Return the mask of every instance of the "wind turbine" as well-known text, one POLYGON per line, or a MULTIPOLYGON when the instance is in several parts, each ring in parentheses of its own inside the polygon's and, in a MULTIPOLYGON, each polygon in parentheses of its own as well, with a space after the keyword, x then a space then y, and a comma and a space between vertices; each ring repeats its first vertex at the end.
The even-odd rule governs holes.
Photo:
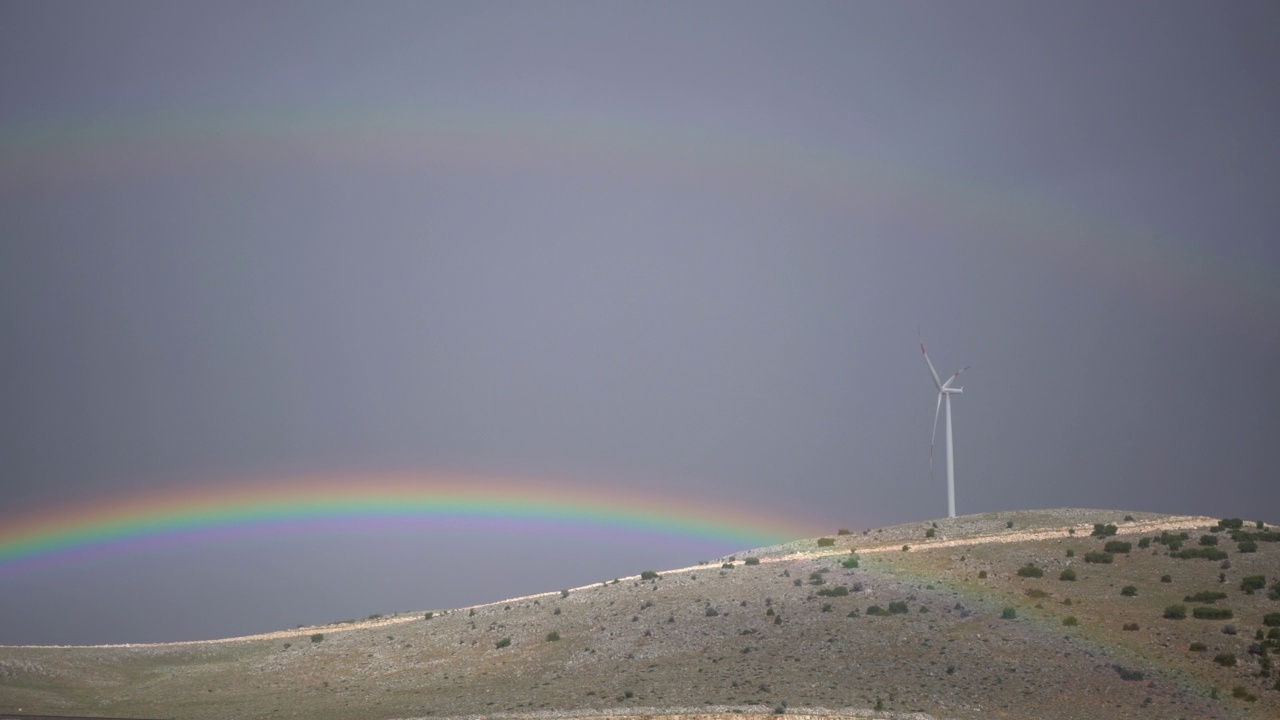
POLYGON ((938 397, 930 449, 930 472, 932 477, 933 461, 933 450, 936 439, 936 433, 938 417, 945 399, 946 409, 946 444, 947 466, 948 511, 948 517, 955 517, 954 462, 950 396, 963 393, 963 388, 950 386, 969 366, 962 368, 951 375, 945 383, 941 381, 928 356, 922 338, 919 344, 933 379, 938 390, 938 397))

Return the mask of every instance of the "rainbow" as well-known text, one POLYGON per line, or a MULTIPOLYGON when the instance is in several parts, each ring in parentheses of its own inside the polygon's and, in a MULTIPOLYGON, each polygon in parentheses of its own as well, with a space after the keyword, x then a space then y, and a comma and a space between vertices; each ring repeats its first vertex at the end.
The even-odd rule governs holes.
POLYGON ((530 480, 404 476, 277 480, 194 487, 52 509, 0 522, 0 577, 76 560, 125 553, 146 547, 313 530, 373 530, 408 527, 417 531, 460 527, 483 531, 485 526, 543 529, 596 529, 717 542, 737 548, 756 547, 817 535, 826 530, 804 520, 716 504, 630 493, 613 488, 602 490, 530 480))
POLYGON ((933 218, 991 245, 992 252, 1038 260, 1107 279, 1132 291, 1218 309, 1228 318, 1249 307, 1269 312, 1280 306, 1280 277, 1269 263, 1227 255, 1222 248, 1151 227, 1150 221, 1118 217, 1010 186, 902 166, 850 146, 812 145, 748 130, 675 123, 633 114, 560 113, 489 108, 339 107, 289 108, 256 107, 222 111, 180 110, 16 119, 0 125, 0 196, 15 198, 56 188, 69 192, 133 176, 166 178, 187 173, 210 174, 247 161, 381 173, 492 176, 563 174, 594 179, 637 177, 669 184, 718 187, 751 198, 783 197, 855 219, 866 212, 902 211, 912 217, 933 218))

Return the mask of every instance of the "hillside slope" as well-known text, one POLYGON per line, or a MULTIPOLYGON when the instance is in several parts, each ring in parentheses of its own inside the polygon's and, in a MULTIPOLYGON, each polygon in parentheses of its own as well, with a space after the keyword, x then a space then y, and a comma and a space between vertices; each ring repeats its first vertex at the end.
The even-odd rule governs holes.
POLYGON ((1105 510, 1051 510, 976 515, 812 539, 742 553, 701 566, 468 608, 207 642, 91 647, 0 647, 0 711, 146 717, 406 718, 517 714, 580 715, 739 713, 835 714, 864 717, 1015 718, 1280 718, 1280 669, 1271 669, 1271 655, 1280 651, 1280 606, 1280 535, 1275 527, 1221 528, 1217 519, 1105 510), (1110 563, 1084 561, 1108 542, 1128 541, 1130 552, 1112 552, 1110 563), (1179 558, 1180 551, 1204 547, 1226 556, 1179 558), (1115 525, 1113 537, 1090 537, 1096 523, 1115 525), (1183 600, 1206 591, 1226 594, 1212 603, 1183 600), (1266 587, 1248 592, 1245 578, 1261 575, 1266 587), (1164 617, 1170 604, 1186 607, 1184 619, 1164 617))

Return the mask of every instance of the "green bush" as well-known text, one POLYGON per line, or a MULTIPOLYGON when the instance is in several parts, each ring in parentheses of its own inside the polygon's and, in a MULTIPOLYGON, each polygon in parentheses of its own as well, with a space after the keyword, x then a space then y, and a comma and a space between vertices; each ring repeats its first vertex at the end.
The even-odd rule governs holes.
POLYGON ((510 646, 511 642, 510 637, 504 637, 495 643, 495 649, 502 649, 510 646))
POLYGON ((936 535, 936 531, 933 527, 926 530, 925 535, 926 538, 934 538, 936 535))
POLYGON ((1028 564, 1017 570, 1017 575, 1021 577, 1030 577, 1037 578, 1042 577, 1044 573, 1042 569, 1032 564, 1028 564))
MULTIPOLYGON (((561 589, 563 590, 559 593, 561 598, 565 598, 569 597, 569 590, 565 589, 561 589)), ((474 615, 474 611, 472 611, 471 615, 474 615)))
POLYGON ((1109 564, 1113 562, 1113 555, 1108 552, 1089 551, 1085 554, 1084 559, 1086 563, 1105 564, 1109 564))
POLYGON ((817 595, 825 597, 841 597, 849 595, 848 587, 841 585, 831 587, 818 590, 817 595))
POLYGON ((859 566, 859 559, 855 557, 846 559, 841 562, 841 566, 847 569, 858 568, 859 566))
POLYGON ((1252 595, 1255 591, 1264 589, 1265 585, 1265 576, 1261 575, 1245 576, 1241 584, 1241 590, 1252 595))
POLYGON ((1237 543, 1238 552, 1243 553, 1255 553, 1257 550, 1257 543, 1252 540, 1246 540, 1237 543))
POLYGON ((1167 574, 1161 576, 1160 581, 1163 583, 1171 583, 1172 581, 1171 575, 1167 574))
POLYGON ((429 620, 433 618, 434 617, 434 613, 433 611, 429 611, 424 614, 424 618, 425 620, 429 620))
POLYGON ((1131 543, 1127 541, 1122 541, 1117 540, 1113 541, 1109 541, 1105 544, 1104 551, 1108 553, 1129 553, 1132 547, 1131 543))
POLYGON ((1201 642, 1192 642, 1189 646, 1189 650, 1195 652, 1202 652, 1207 650, 1207 646, 1201 642))
POLYGON ((1227 597, 1226 593, 1214 591, 1200 591, 1195 594, 1184 597, 1184 602, 1203 603, 1211 604, 1227 597))
POLYGON ((1075 556, 1075 552, 1074 549, 1068 548, 1066 551, 1066 557, 1071 558, 1075 556))
POLYGON ((1095 523, 1093 531, 1091 535, 1095 537, 1104 537, 1116 535, 1117 527, 1113 524, 1109 524, 1105 525, 1100 523, 1095 523))
POLYGON ((1060 574, 1059 579, 1062 581, 1075 581, 1077 578, 1075 571, 1071 568, 1065 568, 1060 574))
POLYGON ((1229 518, 1220 520, 1218 524, 1220 528, 1235 530, 1241 529, 1243 526, 1243 520, 1239 518, 1229 518))
POLYGON ((1141 671, 1130 669, 1118 664, 1113 665, 1113 667, 1120 676, 1122 680, 1129 681, 1140 681, 1144 679, 1144 675, 1141 671))
POLYGON ((551 642, 559 641, 561 639, 559 633, 556 631, 550 631, 546 637, 546 641, 551 642))
POLYGON ((1256 702, 1257 697, 1251 693, 1243 686, 1238 685, 1233 687, 1232 692, 1232 697, 1243 700, 1247 702, 1256 702))
POLYGON ((1207 547, 1191 548, 1182 549, 1171 553, 1171 556, 1180 559, 1193 559, 1200 558, 1215 561, 1221 560, 1227 558, 1227 553, 1214 547, 1206 546, 1207 547))
POLYGON ((1138 631, 1141 627, 1136 623, 1125 623, 1122 628, 1123 631, 1138 631))
POLYGON ((1015 619, 1017 615, 1015 608, 1011 606, 1007 606, 1002 609, 1001 615, 1002 619, 1015 619))
POLYGON ((1211 534, 1200 535, 1199 541, 1199 545, 1204 546, 1216 546, 1218 543, 1218 536, 1211 534))
POLYGON ((910 546, 905 544, 901 547, 903 552, 907 552, 910 550, 910 546))
POLYGON ((835 543, 835 539, 828 537, 822 537, 817 540, 818 547, 832 547, 835 543))
POLYGON ((1145 537, 1139 540, 1138 547, 1141 549, 1145 549, 1149 547, 1151 543, 1151 538, 1145 537))
POLYGON ((840 528, 837 533, 838 536, 850 535, 852 534, 850 530, 845 528, 840 528))
POLYGON ((1213 606, 1206 606, 1202 605, 1194 608, 1192 612, 1193 616, 1198 619, 1213 620, 1230 619, 1234 616, 1230 609, 1213 606))
POLYGON ((1127 597, 1132 597, 1137 595, 1137 587, 1130 585, 1124 587, 1121 591, 1121 595, 1127 597))
POLYGON ((744 562, 745 565, 751 566, 755 566, 760 564, 760 558, 752 556, 754 557, 747 557, 744 562))
POLYGON ((726 562, 722 564, 721 568, 724 569, 733 569, 735 566, 733 562, 726 562))
POLYGON ((892 601, 889 603, 888 612, 890 614, 905 614, 909 612, 908 606, 906 601, 892 601))
POLYGON ((1224 653, 1226 652, 1217 654, 1214 658, 1214 662, 1225 667, 1232 667, 1236 666, 1237 662, 1236 656, 1232 653, 1224 653))
POLYGON ((324 640, 324 633, 315 633, 309 636, 312 643, 318 643, 324 640))
POLYGON ((1063 626, 1077 626, 1079 621, 1075 616, 1066 616, 1062 621, 1063 626))
POLYGON ((985 579, 989 576, 986 570, 981 570, 978 574, 978 578, 981 579, 985 579))
POLYGON ((874 616, 882 616, 890 614, 879 605, 872 605, 867 609, 866 614, 874 616))
POLYGON ((642 580, 653 580, 660 579, 660 574, 653 570, 643 570, 640 576, 642 580))
POLYGON ((1268 627, 1280 627, 1280 613, 1267 613, 1263 618, 1263 624, 1268 627))
POLYGON ((1185 619, 1187 613, 1186 606, 1179 604, 1174 604, 1166 607, 1164 611, 1163 617, 1169 619, 1185 619))

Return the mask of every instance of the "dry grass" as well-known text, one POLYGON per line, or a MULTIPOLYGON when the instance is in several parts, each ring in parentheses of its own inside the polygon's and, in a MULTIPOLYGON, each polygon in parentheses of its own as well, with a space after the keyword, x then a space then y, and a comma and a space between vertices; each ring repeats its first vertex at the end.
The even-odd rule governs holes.
POLYGON ((572 590, 566 599, 557 591, 482 606, 337 626, 210 642, 79 648, 0 648, 0 711, 194 718, 254 717, 361 718, 552 716, 558 717, 713 716, 837 715, 847 717, 1019 718, 1220 717, 1273 718, 1280 715, 1276 676, 1260 677, 1261 657, 1248 652, 1266 612, 1280 612, 1280 601, 1238 590, 1241 577, 1265 574, 1269 586, 1280 574, 1280 543, 1260 543, 1257 553, 1240 554, 1226 541, 1232 567, 1223 571, 1215 561, 1171 559, 1160 544, 1140 551, 1137 538, 1186 529, 1194 539, 1217 520, 1138 513, 1098 510, 1059 510, 981 515, 937 521, 936 537, 925 538, 928 522, 839 536, 832 547, 818 548, 816 538, 737 555, 734 569, 721 569, 723 558, 704 566, 662 572, 658 580, 634 578, 572 590), (1221 621, 1164 620, 1162 608, 1200 590, 1224 590, 1238 634, 1223 634, 1221 621), (1134 541, 1134 549, 1108 565, 1083 563, 1084 552, 1100 549, 1105 541, 1088 536, 1094 522, 1116 523, 1119 538, 1134 541), (869 617, 867 608, 905 602, 908 613, 869 617), (1030 562, 1045 570, 1042 578, 1017 577, 1017 570, 1030 562), (1223 651, 1237 655, 1235 668, 1212 662, 1223 651), (848 586, 848 596, 818 596, 818 590, 848 586), (1231 697, 1234 686, 1244 686, 1257 702, 1231 697), (858 551, 859 568, 843 568, 852 547, 858 551), (1078 572, 1075 583, 1057 580, 1066 566, 1078 572), (1005 607, 1015 608, 1016 620, 1000 619, 1005 607), (759 566, 741 563, 748 554, 761 558, 759 566), (1192 641, 1206 645, 1204 653, 1187 650, 1192 641), (1138 589, 1132 598, 1120 595, 1127 584, 1138 589), (314 631, 326 634, 319 644, 307 639, 314 631), (1067 615, 1079 618, 1075 627, 1062 626, 1067 615))

